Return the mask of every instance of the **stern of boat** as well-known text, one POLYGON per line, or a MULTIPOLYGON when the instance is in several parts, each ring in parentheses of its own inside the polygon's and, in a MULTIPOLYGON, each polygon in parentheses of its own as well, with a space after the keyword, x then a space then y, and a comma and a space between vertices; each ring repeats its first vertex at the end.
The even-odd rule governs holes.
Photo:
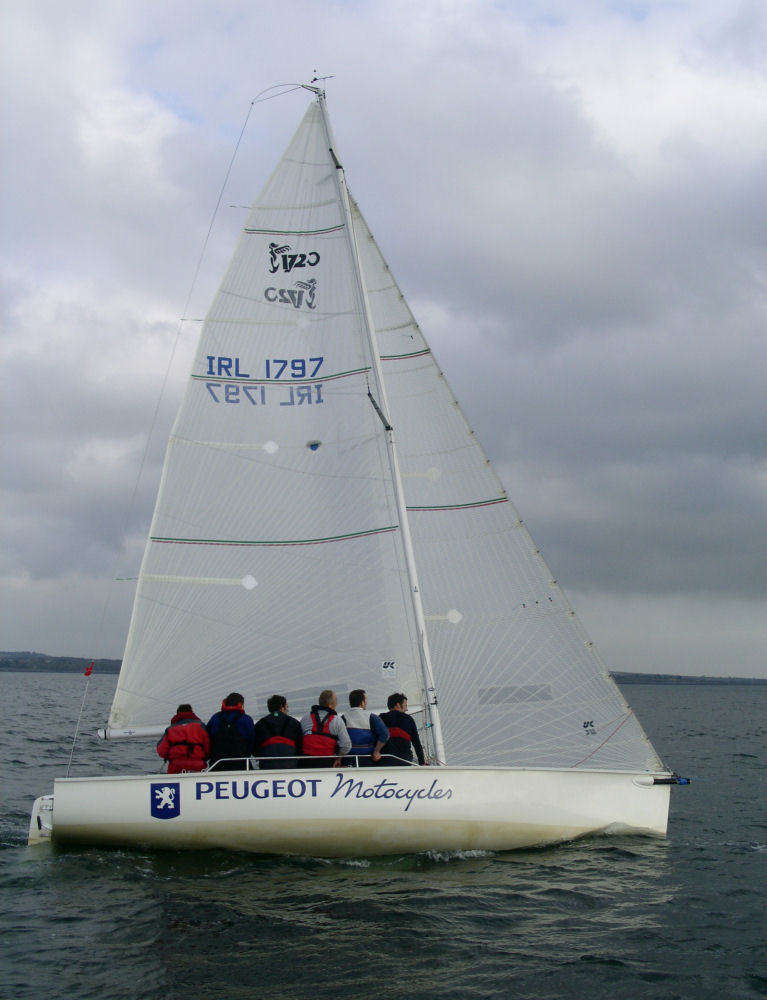
POLYGON ((54 796, 50 794, 35 799, 31 815, 28 838, 28 845, 32 846, 51 842, 53 826, 53 810, 54 796))

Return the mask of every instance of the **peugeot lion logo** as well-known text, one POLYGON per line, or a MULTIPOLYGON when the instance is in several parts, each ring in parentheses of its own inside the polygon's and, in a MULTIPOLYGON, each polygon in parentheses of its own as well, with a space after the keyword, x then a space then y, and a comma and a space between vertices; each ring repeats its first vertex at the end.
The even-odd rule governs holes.
POLYGON ((168 819, 176 817, 180 814, 180 787, 178 783, 169 783, 151 783, 150 788, 150 810, 153 817, 160 819, 168 819))

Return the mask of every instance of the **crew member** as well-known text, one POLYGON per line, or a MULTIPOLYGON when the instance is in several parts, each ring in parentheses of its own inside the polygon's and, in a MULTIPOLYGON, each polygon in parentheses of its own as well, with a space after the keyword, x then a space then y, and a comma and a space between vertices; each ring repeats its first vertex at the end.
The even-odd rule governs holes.
POLYGON ((281 695, 272 695, 267 702, 268 714, 258 721, 255 726, 254 756, 262 758, 259 763, 260 769, 285 768, 294 768, 298 766, 297 756, 301 754, 302 732, 298 720, 288 714, 287 699, 281 695))
MULTIPOLYGON (((367 699, 365 690, 357 689, 349 693, 350 709, 342 715, 342 719, 347 729, 352 744, 350 753, 351 763, 360 766, 369 766, 380 761, 382 748, 389 738, 389 732, 379 716, 367 710, 367 699)), ((345 763, 349 764, 349 757, 345 763)))
POLYGON ((211 742, 210 753, 210 770, 248 770, 254 743, 254 723, 252 717, 245 713, 243 696, 237 692, 232 692, 223 700, 221 711, 213 715, 207 724, 211 742))
POLYGON ((301 722, 303 755, 307 758, 303 762, 304 766, 313 767, 340 767, 343 757, 351 748, 351 742, 346 727, 337 713, 337 695, 331 690, 325 690, 320 693, 317 705, 313 705, 311 711, 302 717, 301 722))
POLYGON ((411 716, 407 714, 407 697, 402 693, 394 693, 388 697, 387 704, 389 711, 381 715, 381 720, 389 730, 389 738, 382 750, 382 766, 404 766, 413 761, 413 748, 420 765, 424 765, 425 759, 417 727, 411 716))
POLYGON ((204 770, 210 751, 210 739, 206 727, 193 711, 191 704, 184 703, 179 705, 161 740, 157 743, 157 752, 168 764, 168 774, 186 772, 198 772, 204 770))

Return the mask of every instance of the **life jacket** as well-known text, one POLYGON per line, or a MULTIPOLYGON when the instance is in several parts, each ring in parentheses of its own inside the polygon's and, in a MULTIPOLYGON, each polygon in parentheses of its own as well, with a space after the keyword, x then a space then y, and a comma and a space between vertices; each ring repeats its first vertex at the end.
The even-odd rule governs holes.
POLYGON ((396 726, 389 726, 389 739, 396 738, 405 740, 409 743, 412 743, 412 737, 409 732, 396 726))
POLYGON ((274 715, 270 716, 263 724, 272 730, 272 734, 260 744, 260 754, 264 756, 290 756, 296 753, 296 742, 284 735, 291 718, 285 713, 279 713, 279 718, 274 715), (272 748, 264 753, 267 747, 272 748))
POLYGON ((170 764, 169 773, 176 773, 182 770, 198 771, 204 769, 208 753, 209 744, 207 730, 199 718, 193 713, 184 713, 175 715, 157 746, 158 753, 170 764))
POLYGON ((399 723, 401 719, 410 719, 407 715, 396 710, 391 710, 381 716, 382 720, 389 730, 389 740, 382 749, 382 754, 386 756, 398 757, 406 761, 413 761, 412 732, 405 728, 399 723))
POLYGON ((242 711, 230 707, 222 709, 219 715, 219 725, 215 732, 211 734, 211 750, 210 757, 211 763, 225 759, 240 759, 248 756, 248 745, 246 737, 240 732, 238 726, 242 711))
POLYGON ((303 735, 302 749, 305 756, 335 756, 338 743, 336 736, 330 732, 330 725, 333 719, 337 714, 335 710, 313 706, 311 711, 312 731, 303 735), (319 719, 319 711, 328 712, 323 721, 319 719))
POLYGON ((352 744, 350 754, 358 756, 370 756, 377 742, 372 723, 372 713, 364 709, 358 707, 349 709, 342 717, 345 724, 352 744))

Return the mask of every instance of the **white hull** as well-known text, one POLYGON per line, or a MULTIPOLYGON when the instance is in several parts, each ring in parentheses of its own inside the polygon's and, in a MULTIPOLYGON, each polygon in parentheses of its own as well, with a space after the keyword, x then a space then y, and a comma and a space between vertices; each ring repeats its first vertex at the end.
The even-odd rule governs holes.
POLYGON ((263 771, 57 779, 53 795, 36 800, 30 827, 29 844, 45 842, 180 849, 218 848, 284 855, 327 856, 367 856, 431 851, 508 850, 566 841, 593 833, 618 833, 665 837, 669 804, 669 784, 654 784, 652 775, 615 772, 461 768, 442 767, 263 771))

